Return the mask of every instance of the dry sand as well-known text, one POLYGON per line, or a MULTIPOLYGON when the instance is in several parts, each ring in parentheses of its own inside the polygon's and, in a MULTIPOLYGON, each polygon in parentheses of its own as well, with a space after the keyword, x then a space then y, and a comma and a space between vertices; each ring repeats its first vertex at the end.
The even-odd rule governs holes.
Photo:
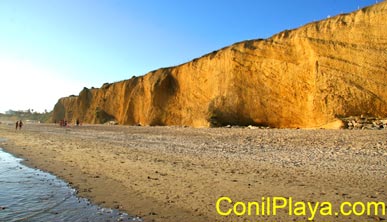
MULTIPOLYGON (((227 196, 236 201, 261 201, 261 197, 290 197, 299 201, 331 201, 334 206, 344 201, 387 201, 387 130, 365 131, 335 130, 310 130, 223 128, 200 129, 172 127, 87 126, 63 128, 52 125, 26 125, 22 131, 15 131, 13 125, 4 125, 0 126, 0 138, 6 138, 6 142, 0 142, 0 147, 25 159, 27 164, 55 174, 67 181, 78 190, 80 196, 89 198, 96 203, 109 207, 118 208, 131 214, 140 216, 147 221, 305 221, 309 216, 290 216, 285 211, 276 216, 262 216, 222 217, 216 215, 215 204, 219 197, 227 196)), ((315 221, 378 221, 387 216, 348 216, 328 217, 316 216, 315 221)))

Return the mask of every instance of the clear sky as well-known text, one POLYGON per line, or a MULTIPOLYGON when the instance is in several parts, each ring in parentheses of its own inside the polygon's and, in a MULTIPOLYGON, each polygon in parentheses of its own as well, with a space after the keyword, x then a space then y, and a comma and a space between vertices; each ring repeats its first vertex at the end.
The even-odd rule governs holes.
POLYGON ((247 0, 197 0, 193 1, 183 0, 0 0, 0 113, 9 110, 26 110, 30 108, 38 111, 51 110, 59 98, 79 93, 83 87, 99 87, 106 82, 114 82, 145 74, 150 71, 163 67, 178 65, 233 43, 249 39, 266 38, 285 29, 293 29, 305 24, 342 13, 350 12, 375 3, 375 0, 275 0, 271 1, 247 0))

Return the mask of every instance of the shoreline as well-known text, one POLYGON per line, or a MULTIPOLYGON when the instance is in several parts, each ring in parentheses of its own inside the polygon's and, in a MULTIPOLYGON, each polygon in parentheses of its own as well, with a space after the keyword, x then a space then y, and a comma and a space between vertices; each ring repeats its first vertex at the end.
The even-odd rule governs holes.
POLYGON ((70 187, 68 183, 52 174, 25 165, 22 161, 23 159, 14 156, 0 147, 0 185, 1 189, 0 206, 0 221, 96 221, 135 221, 140 222, 139 218, 131 217, 125 213, 114 209, 108 209, 92 204, 89 200, 82 198, 76 195, 76 190, 70 187))
MULTIPOLYGON (((65 180, 78 191, 79 196, 84 197, 101 206, 122 210, 133 216, 138 216, 147 221, 215 221, 270 220, 285 221, 292 220, 286 213, 258 218, 233 216, 225 217, 218 216, 215 209, 216 200, 222 196, 228 196, 236 201, 251 201, 272 196, 292 197, 299 200, 340 202, 345 200, 364 201, 372 201, 385 198, 387 194, 387 168, 387 131, 313 130, 226 128, 199 129, 176 127, 144 127, 89 125, 79 127, 61 128, 54 124, 27 125, 20 131, 15 131, 13 126, 0 125, 0 136, 9 140, 0 142, 4 150, 24 159, 25 164, 51 173, 65 180)), ((356 219, 371 220, 368 216, 339 218, 344 221, 352 221, 356 219)), ((294 217, 298 220, 307 220, 307 217, 294 217)), ((315 217, 319 220, 331 218, 315 217)))

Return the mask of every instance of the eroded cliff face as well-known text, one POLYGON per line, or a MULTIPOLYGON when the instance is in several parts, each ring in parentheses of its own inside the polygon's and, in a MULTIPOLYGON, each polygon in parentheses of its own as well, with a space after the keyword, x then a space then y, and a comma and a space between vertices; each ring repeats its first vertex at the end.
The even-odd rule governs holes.
POLYGON ((232 124, 243 125, 265 125, 273 127, 322 127, 335 121, 338 117, 364 114, 379 117, 387 116, 387 3, 384 2, 346 15, 341 15, 322 21, 309 24, 295 30, 282 32, 266 40, 255 40, 240 42, 176 67, 159 69, 142 76, 111 84, 106 84, 98 89, 85 89, 76 97, 61 98, 55 106, 53 119, 65 118, 71 121, 78 118, 87 123, 103 123, 107 121, 114 120, 121 124, 162 125, 185 125, 197 127, 203 126, 232 124))

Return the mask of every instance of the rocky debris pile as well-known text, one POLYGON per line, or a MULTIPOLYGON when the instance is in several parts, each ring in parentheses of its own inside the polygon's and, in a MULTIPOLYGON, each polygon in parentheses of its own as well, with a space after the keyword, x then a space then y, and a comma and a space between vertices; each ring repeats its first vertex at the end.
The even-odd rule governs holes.
POLYGON ((116 121, 109 121, 104 124, 106 125, 118 125, 118 122, 116 121))
POLYGON ((226 128, 240 128, 255 129, 270 129, 270 127, 266 126, 256 126, 250 125, 246 126, 236 125, 227 125, 223 127, 226 128))
POLYGON ((363 116, 353 116, 345 118, 341 118, 344 123, 345 128, 349 129, 358 130, 366 130, 364 129, 372 130, 383 129, 387 129, 387 119, 382 119, 374 117, 369 117, 365 116, 361 115, 363 116))

